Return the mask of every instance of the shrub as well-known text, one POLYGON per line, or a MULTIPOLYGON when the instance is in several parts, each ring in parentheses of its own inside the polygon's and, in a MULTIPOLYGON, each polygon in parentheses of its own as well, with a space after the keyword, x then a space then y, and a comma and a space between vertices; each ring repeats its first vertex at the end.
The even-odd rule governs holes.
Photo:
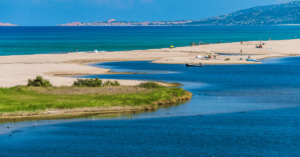
POLYGON ((118 81, 114 81, 114 85, 112 86, 120 86, 121 85, 118 81))
POLYGON ((152 81, 147 81, 149 82, 143 82, 138 85, 139 87, 148 88, 146 89, 157 88, 161 88, 165 86, 161 86, 161 85, 157 83, 152 81))
POLYGON ((225 61, 229 61, 230 59, 231 58, 226 58, 225 61))
POLYGON ((113 83, 109 80, 105 82, 104 82, 103 86, 108 86, 112 84, 113 83))
POLYGON ((118 81, 114 81, 114 82, 107 80, 109 81, 104 82, 100 79, 97 76, 95 79, 89 78, 91 79, 77 79, 77 81, 74 81, 74 82, 73 86, 82 87, 95 87, 110 86, 120 86, 120 83, 118 81))
POLYGON ((52 87, 52 83, 51 85, 50 81, 43 79, 42 76, 37 76, 35 80, 33 80, 29 79, 28 82, 28 86, 32 86, 47 87, 52 87))
POLYGON ((77 81, 74 81, 74 85, 73 83, 74 86, 85 87, 100 87, 104 84, 102 84, 102 80, 96 77, 95 79, 89 78, 91 79, 77 79, 77 81))
POLYGON ((105 86, 120 86, 120 83, 117 81, 112 82, 112 81, 109 80, 107 81, 102 85, 105 86))

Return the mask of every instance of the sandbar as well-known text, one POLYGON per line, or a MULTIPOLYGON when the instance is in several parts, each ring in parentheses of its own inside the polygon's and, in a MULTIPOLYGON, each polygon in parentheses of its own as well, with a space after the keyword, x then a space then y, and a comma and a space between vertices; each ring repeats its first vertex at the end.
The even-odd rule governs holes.
MULTIPOLYGON (((107 74, 111 69, 106 69, 89 66, 85 63, 100 62, 127 61, 153 61, 153 63, 172 64, 198 63, 200 62, 204 64, 259 64, 259 62, 250 62, 245 60, 249 55, 253 58, 257 59, 261 59, 273 57, 282 57, 296 55, 300 55, 300 42, 299 38, 294 40, 261 41, 264 43, 263 48, 255 48, 255 46, 260 44, 260 41, 254 41, 244 42, 242 45, 240 42, 202 45, 183 47, 143 50, 123 51, 92 53, 87 53, 53 54, 23 55, 9 56, 0 56, 0 87, 10 87, 27 84, 28 79, 33 79, 37 76, 42 76, 47 79, 55 86, 71 86, 76 79, 77 78, 65 77, 66 76, 107 74), (214 59, 201 59, 195 57, 199 55, 206 56, 208 51, 219 55, 214 59), (231 60, 224 60, 228 58, 231 60)), ((137 85, 142 81, 130 80, 117 80, 123 85, 137 85)))

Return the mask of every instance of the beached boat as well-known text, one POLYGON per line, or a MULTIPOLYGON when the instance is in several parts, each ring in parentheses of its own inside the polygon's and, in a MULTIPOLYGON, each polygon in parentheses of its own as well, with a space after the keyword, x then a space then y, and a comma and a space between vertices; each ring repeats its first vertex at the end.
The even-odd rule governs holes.
POLYGON ((203 67, 205 65, 199 64, 186 64, 186 67, 203 67))

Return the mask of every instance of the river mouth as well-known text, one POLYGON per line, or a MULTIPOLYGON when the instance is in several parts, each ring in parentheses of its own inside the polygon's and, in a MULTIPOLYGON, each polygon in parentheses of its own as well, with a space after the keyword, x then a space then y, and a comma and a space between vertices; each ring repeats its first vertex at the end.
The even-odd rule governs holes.
POLYGON ((262 64, 256 65, 209 65, 205 67, 197 68, 189 68, 184 65, 152 64, 151 61, 137 61, 115 62, 109 62, 92 64, 92 66, 110 69, 114 71, 126 72, 153 73, 152 75, 131 74, 117 75, 103 75, 81 76, 79 78, 92 78, 97 77, 105 79, 145 80, 150 81, 176 82, 182 84, 184 89, 193 93, 193 99, 183 105, 168 108, 166 109, 159 109, 155 112, 151 113, 140 114, 135 117, 157 117, 164 116, 168 113, 169 116, 187 116, 239 112, 243 112, 259 110, 295 107, 299 106, 300 97, 298 98, 300 86, 297 82, 300 82, 299 78, 300 74, 297 69, 300 67, 300 57, 285 57, 283 58, 274 58, 264 59, 262 64))
MULTIPOLYGON (((110 74, 100 75, 76 76, 80 78, 92 78, 97 77, 105 79, 147 80, 148 81, 161 81, 171 83, 175 82, 182 84, 181 88, 191 92, 194 98, 186 102, 175 105, 161 107, 154 111, 144 111, 134 114, 133 112, 117 113, 92 113, 88 115, 88 119, 93 117, 107 119, 130 119, 151 118, 168 117, 189 116, 215 114, 253 111, 260 110, 295 107, 299 106, 299 86, 296 82, 300 82, 300 73, 294 69, 300 67, 299 63, 300 57, 285 57, 283 58, 271 58, 263 60, 263 64, 255 65, 209 65, 205 67, 197 68, 189 68, 184 65, 160 64, 154 64, 149 61, 137 61, 109 62, 89 64, 92 66, 108 69, 112 69, 112 71, 121 72, 138 73, 136 74, 110 74), (276 69, 280 66, 281 70, 276 69)), ((49 119, 59 119, 86 118, 85 114, 75 116, 49 117, 49 119)), ((31 118, 29 119, 23 119, 26 121, 43 120, 46 118, 31 118)), ((2 123, 14 121, 11 120, 7 121, 2 121, 2 123)))
MULTIPOLYGON (((124 114, 102 115, 84 118, 61 120, 51 120, 31 121, 16 123, 7 123, 0 125, 0 147, 5 149, 1 151, 0 155, 6 156, 12 152, 29 156, 33 156, 37 153, 52 156, 66 156, 82 154, 92 155, 96 153, 105 156, 138 156, 142 154, 156 156, 164 154, 172 156, 202 156, 259 156, 263 155, 284 156, 299 156, 298 140, 299 130, 300 74, 300 57, 287 57, 285 58, 273 58, 264 60, 263 64, 255 65, 214 65, 203 68, 187 68, 183 65, 167 65, 153 64, 149 62, 122 62, 100 63, 93 65, 101 67, 109 66, 113 69, 150 70, 163 70, 171 73, 159 73, 150 75, 144 74, 99 75, 98 78, 119 79, 152 80, 168 82, 177 82, 183 84, 182 88, 192 92, 194 96, 191 101, 171 106, 162 107, 154 112, 145 112, 133 114, 124 114)), ((95 77, 97 76, 82 76, 84 78, 95 77)))

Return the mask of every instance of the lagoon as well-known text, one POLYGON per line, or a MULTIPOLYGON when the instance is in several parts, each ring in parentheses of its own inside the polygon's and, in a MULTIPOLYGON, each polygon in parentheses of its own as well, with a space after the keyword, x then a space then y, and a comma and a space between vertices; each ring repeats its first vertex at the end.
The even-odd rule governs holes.
MULTIPOLYGON (((109 68, 115 71, 130 72, 147 72, 152 74, 146 75, 138 74, 116 75, 96 75, 100 78, 144 80, 150 80, 182 83, 184 89, 191 91, 194 95, 192 100, 183 104, 165 108, 161 108, 154 112, 141 113, 133 115, 119 115, 109 116, 105 118, 96 117, 93 121, 92 117, 80 119, 51 121, 43 121, 0 124, 1 156, 17 156, 21 154, 25 156, 41 155, 56 156, 90 156, 96 154, 103 156, 225 156, 299 156, 299 138, 300 108, 299 103, 300 83, 300 57, 266 58, 262 64, 256 65, 212 65, 201 68, 187 68, 183 65, 159 64, 153 64, 149 61, 127 62, 113 62, 93 64, 93 66, 109 68), (12 134, 11 131, 21 131, 12 134), (7 129, 8 124, 11 128, 7 129)), ((87 78, 97 76, 81 76, 87 78)))

